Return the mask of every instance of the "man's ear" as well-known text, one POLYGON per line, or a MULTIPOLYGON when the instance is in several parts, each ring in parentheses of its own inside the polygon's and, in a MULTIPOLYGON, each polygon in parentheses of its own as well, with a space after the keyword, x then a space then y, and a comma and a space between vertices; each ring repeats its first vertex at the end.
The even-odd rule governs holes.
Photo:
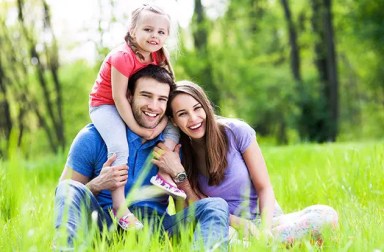
POLYGON ((130 91, 128 91, 126 95, 128 101, 131 105, 132 99, 132 95, 130 91))

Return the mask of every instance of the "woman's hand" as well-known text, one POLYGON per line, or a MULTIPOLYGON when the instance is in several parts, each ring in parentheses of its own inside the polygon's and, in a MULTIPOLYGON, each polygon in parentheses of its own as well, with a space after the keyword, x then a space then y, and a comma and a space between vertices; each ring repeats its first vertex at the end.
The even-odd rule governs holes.
POLYGON ((243 235, 243 239, 248 240, 252 239, 265 240, 268 242, 273 239, 273 236, 270 230, 271 229, 267 229, 259 228, 253 221, 233 215, 230 215, 230 225, 234 228, 239 232, 239 234, 243 235))
POLYGON ((175 149, 173 151, 168 148, 164 143, 159 143, 154 149, 154 159, 151 161, 157 166, 158 166, 161 171, 166 173, 170 175, 173 179, 178 173, 183 172, 185 170, 181 163, 179 153, 181 145, 180 144, 176 145, 175 149))

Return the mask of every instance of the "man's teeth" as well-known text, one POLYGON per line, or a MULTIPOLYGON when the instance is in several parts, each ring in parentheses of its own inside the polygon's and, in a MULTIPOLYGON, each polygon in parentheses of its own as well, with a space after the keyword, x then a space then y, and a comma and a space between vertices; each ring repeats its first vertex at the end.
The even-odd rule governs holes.
POLYGON ((154 113, 144 112, 146 115, 151 117, 155 117, 158 115, 154 113))
POLYGON ((189 127, 192 129, 195 129, 200 127, 202 123, 198 123, 200 124, 197 124, 193 126, 189 127))

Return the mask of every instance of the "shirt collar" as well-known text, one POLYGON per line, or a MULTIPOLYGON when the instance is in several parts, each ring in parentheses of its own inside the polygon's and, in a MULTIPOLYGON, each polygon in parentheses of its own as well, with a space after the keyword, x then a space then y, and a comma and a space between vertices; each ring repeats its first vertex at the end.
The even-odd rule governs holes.
MULTIPOLYGON (((138 135, 131 130, 127 127, 127 137, 129 146, 132 143, 141 143, 143 139, 143 138, 138 135)), ((154 139, 145 141, 143 144, 148 145, 154 145, 158 143, 160 141, 164 141, 163 132, 156 137, 154 139)))

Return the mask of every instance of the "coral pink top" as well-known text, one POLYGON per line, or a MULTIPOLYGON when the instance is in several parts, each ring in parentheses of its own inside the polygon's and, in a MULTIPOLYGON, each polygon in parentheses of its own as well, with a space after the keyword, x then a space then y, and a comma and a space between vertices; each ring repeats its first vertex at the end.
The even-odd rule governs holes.
POLYGON ((106 57, 103 62, 101 66, 97 77, 91 91, 90 96, 90 106, 94 107, 102 105, 115 105, 114 101, 112 97, 111 74, 111 70, 112 66, 116 68, 119 72, 128 78, 136 72, 141 69, 150 64, 158 64, 156 60, 156 54, 152 53, 153 62, 146 64, 140 62, 137 58, 135 54, 126 42, 111 51, 106 57))

